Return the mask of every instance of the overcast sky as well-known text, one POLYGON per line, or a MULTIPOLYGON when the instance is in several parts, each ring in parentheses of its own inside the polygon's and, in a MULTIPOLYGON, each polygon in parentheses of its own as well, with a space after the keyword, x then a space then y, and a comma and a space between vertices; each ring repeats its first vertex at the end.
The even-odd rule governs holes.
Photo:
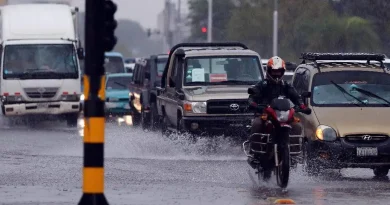
MULTIPOLYGON (((144 28, 157 28, 157 16, 163 9, 165 0, 114 0, 118 6, 118 10, 116 14, 116 18, 120 18, 129 19, 139 22, 144 28)), ((72 4, 79 6, 83 11, 84 9, 85 0, 72 0, 72 4)), ((181 0, 183 12, 187 10, 186 4, 187 0, 181 0)), ((171 2, 176 3, 179 1, 177 0, 171 0, 171 2)))

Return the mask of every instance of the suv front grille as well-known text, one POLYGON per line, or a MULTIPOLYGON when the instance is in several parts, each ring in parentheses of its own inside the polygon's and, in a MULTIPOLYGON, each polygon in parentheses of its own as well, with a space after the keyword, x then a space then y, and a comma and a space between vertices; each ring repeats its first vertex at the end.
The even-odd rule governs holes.
POLYGON ((349 135, 345 136, 345 140, 348 142, 355 143, 363 143, 367 144, 374 143, 378 143, 383 142, 389 139, 389 136, 385 135, 371 134, 360 134, 358 135, 349 135))
POLYGON ((238 100, 236 99, 232 100, 226 99, 228 100, 211 100, 207 101, 207 113, 210 114, 237 114, 248 113, 248 102, 246 99, 238 100))
POLYGON ((58 90, 58 88, 25 88, 24 90, 26 94, 29 98, 53 98, 56 94, 58 90))

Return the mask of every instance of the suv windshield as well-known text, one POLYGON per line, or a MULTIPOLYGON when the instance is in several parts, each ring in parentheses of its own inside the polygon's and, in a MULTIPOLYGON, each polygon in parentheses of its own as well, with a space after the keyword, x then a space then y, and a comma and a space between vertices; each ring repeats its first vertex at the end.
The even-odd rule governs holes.
POLYGON ((260 62, 257 56, 229 56, 223 57, 219 56, 203 57, 190 58, 186 59, 186 66, 184 74, 185 76, 184 84, 189 86, 194 85, 204 85, 227 84, 232 84, 251 85, 256 83, 262 79, 260 62))
POLYGON ((162 77, 165 67, 165 66, 167 62, 167 58, 162 58, 164 59, 158 59, 157 64, 157 77, 160 78, 162 77))
POLYGON ((118 56, 106 56, 105 59, 105 69, 106 73, 123 73, 125 72, 125 68, 124 63, 122 58, 118 56))
POLYGON ((315 74, 312 85, 312 101, 313 105, 322 106, 354 106, 360 103, 359 101, 364 102, 364 106, 383 106, 387 103, 380 99, 367 95, 362 92, 359 92, 359 89, 367 91, 383 98, 388 101, 390 101, 390 75, 386 73, 365 71, 337 71, 333 72, 327 72, 315 74), (342 92, 335 84, 340 86, 352 96, 342 92), (351 96, 357 97, 355 99, 351 96))
POLYGON ((37 45, 32 44, 28 45, 9 45, 5 46, 4 54, 3 75, 4 79, 10 78, 29 79, 51 79, 55 78, 60 79, 69 78, 78 79, 79 74, 75 52, 73 44, 57 44, 37 45))
POLYGON ((128 90, 128 86, 131 81, 132 77, 133 76, 129 75, 127 76, 112 76, 108 77, 106 84, 106 89, 109 90, 128 90))

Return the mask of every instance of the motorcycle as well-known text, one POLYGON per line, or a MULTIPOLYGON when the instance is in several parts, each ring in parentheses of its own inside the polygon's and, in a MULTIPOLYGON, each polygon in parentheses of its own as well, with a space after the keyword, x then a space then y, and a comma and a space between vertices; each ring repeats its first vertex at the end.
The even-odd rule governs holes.
POLYGON ((290 149, 290 131, 292 128, 292 124, 300 121, 301 120, 293 115, 296 113, 302 113, 307 115, 311 114, 311 109, 292 108, 289 100, 285 96, 280 96, 277 98, 273 99, 269 105, 259 105, 260 117, 262 121, 263 131, 265 133, 255 133, 250 136, 248 140, 243 143, 243 149, 248 159, 248 163, 256 170, 259 180, 262 178, 265 181, 269 180, 273 171, 276 176, 277 184, 280 187, 284 189, 288 186, 291 162, 290 149))

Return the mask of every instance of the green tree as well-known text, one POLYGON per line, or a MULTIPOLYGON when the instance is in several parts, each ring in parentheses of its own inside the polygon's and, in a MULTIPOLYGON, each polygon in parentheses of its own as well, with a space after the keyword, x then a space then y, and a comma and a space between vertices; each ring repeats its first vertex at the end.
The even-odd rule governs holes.
MULTIPOLYGON (((207 40, 207 34, 201 32, 201 27, 207 27, 208 17, 208 0, 188 0, 189 10, 189 17, 191 29, 191 35, 190 39, 193 41, 203 41, 207 40)), ((222 41, 226 40, 226 28, 230 18, 231 12, 234 8, 234 4, 233 4, 232 0, 213 0, 213 41, 222 41)))
POLYGON ((256 1, 258 2, 250 1, 243 1, 245 0, 239 2, 238 6, 236 8, 232 13, 232 15, 228 25, 227 34, 228 39, 230 40, 243 42, 252 49, 260 53, 263 58, 268 58, 272 53, 272 11, 270 5, 265 1, 256 1))

